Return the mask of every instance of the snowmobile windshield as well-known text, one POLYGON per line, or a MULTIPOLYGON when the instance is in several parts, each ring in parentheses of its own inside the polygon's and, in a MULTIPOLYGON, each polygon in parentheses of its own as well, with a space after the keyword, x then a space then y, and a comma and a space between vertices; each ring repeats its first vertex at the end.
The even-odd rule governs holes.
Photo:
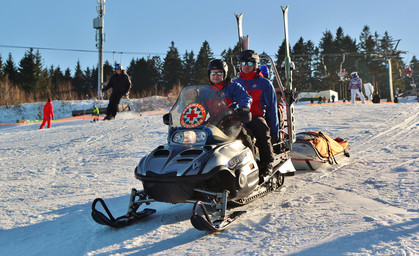
POLYGON ((186 87, 182 90, 176 102, 170 111, 171 119, 170 128, 186 130, 197 130, 202 129, 210 132, 209 136, 213 136, 217 140, 227 141, 235 139, 240 131, 241 123, 233 118, 234 111, 229 108, 223 92, 216 87, 211 85, 195 85, 186 87))

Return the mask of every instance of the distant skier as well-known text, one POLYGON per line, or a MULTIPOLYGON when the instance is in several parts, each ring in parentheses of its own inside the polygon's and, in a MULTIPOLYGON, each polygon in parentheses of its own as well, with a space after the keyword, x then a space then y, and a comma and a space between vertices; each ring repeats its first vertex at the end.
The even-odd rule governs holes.
POLYGON ((129 91, 131 87, 131 82, 129 77, 124 70, 120 64, 115 64, 115 74, 112 75, 106 87, 102 88, 102 92, 108 91, 107 90, 112 87, 112 93, 110 97, 109 102, 104 120, 110 120, 115 118, 118 109, 118 105, 120 101, 123 96, 127 96, 129 91))
POLYGON ((99 115, 100 113, 98 108, 96 107, 98 106, 94 106, 93 113, 93 122, 99 121, 99 115))
POLYGON ((51 102, 52 102, 52 99, 50 98, 48 98, 47 103, 44 105, 43 110, 43 121, 39 129, 43 129, 43 128, 47 122, 47 128, 51 128, 51 118, 54 118, 53 106, 51 102))
POLYGON ((362 92, 362 81, 358 76, 357 72, 353 72, 352 71, 351 76, 352 77, 349 83, 349 89, 351 92, 351 103, 354 104, 355 102, 356 95, 359 95, 363 104, 365 104, 365 100, 363 95, 362 92))

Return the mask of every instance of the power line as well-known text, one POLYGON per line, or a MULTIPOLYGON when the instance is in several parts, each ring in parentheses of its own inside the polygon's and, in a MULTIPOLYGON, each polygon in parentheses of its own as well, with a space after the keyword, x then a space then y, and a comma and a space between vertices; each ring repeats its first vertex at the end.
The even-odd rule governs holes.
MULTIPOLYGON (((0 45, 1 48, 7 48, 26 49, 30 49, 45 50, 62 51, 77 52, 81 52, 96 53, 99 51, 95 50, 78 49, 58 48, 40 47, 28 46, 24 46, 4 45, 0 45)), ((129 51, 125 52, 121 51, 103 51, 106 53, 115 53, 122 54, 141 55, 164 55, 167 53, 162 53, 142 52, 133 52, 129 51)))

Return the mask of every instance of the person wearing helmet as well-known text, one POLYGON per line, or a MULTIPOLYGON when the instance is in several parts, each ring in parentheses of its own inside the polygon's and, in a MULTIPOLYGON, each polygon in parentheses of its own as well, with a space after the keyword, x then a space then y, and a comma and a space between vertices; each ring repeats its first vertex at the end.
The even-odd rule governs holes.
POLYGON ((278 141, 279 135, 279 122, 277 112, 277 97, 273 86, 271 82, 265 78, 257 67, 259 60, 259 56, 254 50, 243 50, 238 56, 241 71, 238 78, 234 81, 241 84, 253 99, 250 110, 252 114, 252 121, 246 124, 246 128, 250 129, 256 139, 256 145, 259 149, 260 155, 260 165, 259 167, 261 176, 266 176, 272 173, 274 156, 272 142, 278 141))
POLYGON ((359 95, 360 99, 361 97, 362 104, 365 104, 365 100, 363 95, 362 92, 362 81, 359 77, 357 73, 358 72, 352 72, 351 75, 351 79, 349 83, 349 89, 351 93, 351 103, 354 104, 355 102, 356 95, 359 95))
POLYGON ((120 64, 115 64, 115 73, 111 77, 108 83, 102 90, 103 93, 112 87, 112 92, 110 97, 109 102, 104 120, 110 120, 115 118, 118 109, 118 105, 120 101, 123 96, 127 96, 129 91, 131 87, 131 82, 129 77, 124 70, 120 64))
POLYGON ((269 68, 267 66, 263 65, 261 66, 259 67, 261 68, 259 68, 261 72, 266 79, 269 79, 270 74, 269 72, 269 68))
MULTIPOLYGON (((252 98, 240 84, 236 82, 233 82, 228 74, 228 66, 226 62, 219 59, 215 59, 210 61, 207 68, 209 80, 209 84, 216 87, 223 92, 229 107, 236 111, 239 115, 244 116, 251 118, 250 109, 252 98)), ((252 139, 247 133, 243 126, 237 138, 255 154, 254 143, 253 145, 252 139)))
POLYGON ((229 105, 235 105, 234 109, 235 108, 243 110, 249 110, 252 101, 251 97, 238 82, 233 82, 228 74, 228 66, 226 62, 220 59, 215 59, 210 61, 207 68, 208 71, 209 83, 214 86, 221 90, 224 94, 229 105))

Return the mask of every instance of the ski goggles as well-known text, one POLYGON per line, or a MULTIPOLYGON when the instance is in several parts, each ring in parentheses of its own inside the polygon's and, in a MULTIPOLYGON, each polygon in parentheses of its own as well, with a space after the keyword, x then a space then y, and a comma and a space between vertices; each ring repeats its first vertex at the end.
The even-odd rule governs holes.
POLYGON ((120 65, 116 65, 115 68, 115 70, 120 70, 121 68, 121 66, 120 65))
POLYGON ((218 72, 214 71, 211 71, 210 74, 212 76, 216 76, 214 75, 221 76, 224 74, 222 71, 216 71, 218 72))
POLYGON ((252 61, 246 61, 248 62, 244 61, 240 63, 242 64, 240 65, 244 66, 246 65, 249 66, 253 66, 255 63, 252 61))

